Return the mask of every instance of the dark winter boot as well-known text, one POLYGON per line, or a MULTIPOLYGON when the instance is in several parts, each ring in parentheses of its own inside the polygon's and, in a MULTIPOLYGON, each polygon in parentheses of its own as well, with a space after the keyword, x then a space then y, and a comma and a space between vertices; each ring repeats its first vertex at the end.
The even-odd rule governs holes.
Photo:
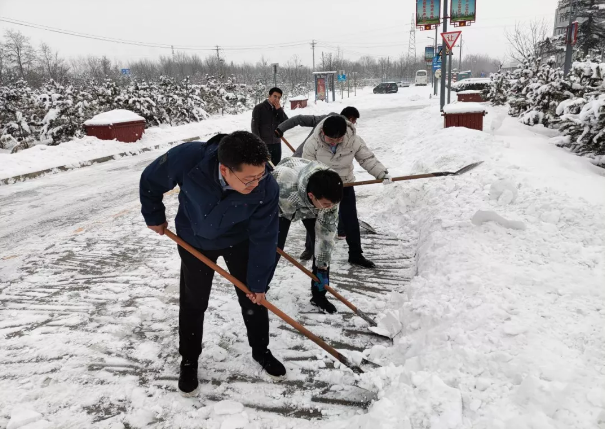
POLYGON ((301 254, 299 258, 299 259, 304 261, 309 260, 313 258, 313 252, 309 251, 305 249, 301 254))
POLYGON ((198 378, 197 376, 198 364, 197 360, 183 359, 180 365, 180 374, 178 383, 178 387, 180 391, 182 396, 187 397, 192 397, 198 395, 199 385, 198 378))
POLYGON ((375 263, 367 259, 362 255, 355 255, 357 256, 350 255, 348 261, 351 264, 357 265, 366 268, 374 268, 376 267, 375 263))
POLYGON ((337 311, 336 307, 326 298, 326 291, 320 291, 315 287, 313 285, 311 289, 312 293, 312 297, 310 301, 313 305, 318 307, 322 310, 330 314, 336 313, 337 311))
POLYGON ((264 371, 271 377, 276 380, 282 380, 285 376, 286 370, 283 364, 273 356, 269 349, 262 351, 253 351, 252 355, 254 360, 260 364, 264 371))

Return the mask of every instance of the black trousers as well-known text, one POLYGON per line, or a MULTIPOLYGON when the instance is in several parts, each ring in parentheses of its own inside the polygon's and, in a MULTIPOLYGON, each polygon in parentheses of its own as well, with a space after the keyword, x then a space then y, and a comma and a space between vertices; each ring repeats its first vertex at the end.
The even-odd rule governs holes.
MULTIPOLYGON (((280 216, 279 221, 278 249, 279 248, 283 250, 285 245, 291 224, 291 221, 280 216)), ((312 236, 313 243, 315 240, 315 227, 316 219, 306 219, 302 221, 305 228, 307 232, 307 236, 312 236)), ((273 276, 278 263, 281 257, 279 254, 277 254, 273 271, 271 275, 271 280, 273 276)), ((312 271, 316 276, 317 272, 316 259, 313 256, 312 271)), ((311 287, 313 291, 313 287, 313 280, 311 280, 311 287)), ((329 267, 328 269, 328 275, 329 273, 329 267)))
MULTIPOLYGON (((340 204, 339 211, 339 216, 338 235, 346 235, 346 240, 349 247, 349 255, 354 257, 362 254, 360 230, 356 207, 356 199, 354 187, 345 187, 343 190, 343 198, 340 204)), ((314 249, 315 237, 307 231, 307 235, 305 243, 305 249, 313 253, 314 249)))
POLYGON ((276 165, 280 162, 282 155, 282 150, 281 143, 279 144, 269 144, 267 145, 271 158, 271 162, 275 165, 276 165))
MULTIPOLYGON (((181 259, 179 330, 179 351, 184 359, 197 360, 201 353, 202 347, 204 314, 207 308, 213 279, 214 271, 187 251, 179 246, 178 249, 181 259)), ((247 332, 249 344, 253 350, 262 352, 267 349, 269 342, 269 324, 268 311, 265 307, 257 305, 250 301, 243 292, 235 287, 247 332)), ((240 281, 246 283, 249 247, 249 242, 246 240, 234 246, 219 250, 207 250, 197 249, 215 263, 219 256, 223 257, 230 273, 240 281)))

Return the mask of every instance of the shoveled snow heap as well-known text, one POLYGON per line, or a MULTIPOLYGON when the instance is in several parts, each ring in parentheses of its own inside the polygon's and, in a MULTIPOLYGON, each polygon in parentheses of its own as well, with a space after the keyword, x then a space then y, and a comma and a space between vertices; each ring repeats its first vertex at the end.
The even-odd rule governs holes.
POLYGON ((478 103, 470 102, 465 102, 459 103, 455 102, 457 103, 452 103, 447 105, 443 107, 443 112, 447 114, 475 113, 486 112, 486 107, 478 103))
POLYGON ((88 126, 99 125, 111 125, 121 123, 131 122, 138 121, 145 121, 144 118, 131 111, 123 109, 118 109, 109 111, 99 114, 95 116, 91 119, 84 122, 84 125, 90 125, 88 126))

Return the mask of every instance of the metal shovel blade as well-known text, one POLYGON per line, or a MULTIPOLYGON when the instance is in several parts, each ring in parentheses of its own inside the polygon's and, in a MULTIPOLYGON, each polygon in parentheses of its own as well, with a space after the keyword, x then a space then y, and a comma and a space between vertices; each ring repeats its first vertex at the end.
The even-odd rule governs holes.
POLYGON ((372 234, 378 234, 378 233, 372 226, 365 222, 361 220, 358 220, 360 227, 372 234))
POLYGON ((455 172, 454 175, 460 175, 469 171, 475 168, 484 162, 482 161, 478 161, 480 162, 473 163, 466 166, 455 172))

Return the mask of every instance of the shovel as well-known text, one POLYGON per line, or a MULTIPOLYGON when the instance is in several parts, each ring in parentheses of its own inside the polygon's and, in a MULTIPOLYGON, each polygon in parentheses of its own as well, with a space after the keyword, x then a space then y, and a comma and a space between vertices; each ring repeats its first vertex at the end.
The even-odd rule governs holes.
MULTIPOLYGON (((265 300, 262 305, 282 319, 319 346, 341 363, 352 370, 355 373, 360 374, 365 372, 361 368, 317 336, 269 302, 265 300)), ((239 289, 247 294, 251 293, 249 289, 240 281, 206 257, 200 252, 169 230, 165 229, 165 234, 179 245, 233 284, 239 289)), ((365 359, 362 359, 361 363, 375 368, 381 366, 365 359)))
MULTIPOLYGON (((371 317, 359 309, 345 298, 328 285, 324 288, 350 309, 358 316, 364 320, 372 327, 376 328, 378 325, 371 317)), ((319 283, 319 279, 299 262, 281 249, 277 247, 277 253, 278 253, 312 279, 319 283)), ((373 334, 393 340, 393 339, 398 333, 392 336, 386 335, 377 330, 371 330, 373 334)))
MULTIPOLYGON (((462 168, 455 172, 438 172, 415 175, 395 177, 391 178, 392 182, 398 181, 402 181, 419 179, 426 178, 447 176, 451 176, 460 175, 465 173, 475 168, 484 162, 480 161, 475 163, 470 164, 462 168)), ((346 187, 366 185, 371 184, 382 183, 384 179, 377 179, 371 180, 356 182, 346 183, 342 186, 346 187)))

